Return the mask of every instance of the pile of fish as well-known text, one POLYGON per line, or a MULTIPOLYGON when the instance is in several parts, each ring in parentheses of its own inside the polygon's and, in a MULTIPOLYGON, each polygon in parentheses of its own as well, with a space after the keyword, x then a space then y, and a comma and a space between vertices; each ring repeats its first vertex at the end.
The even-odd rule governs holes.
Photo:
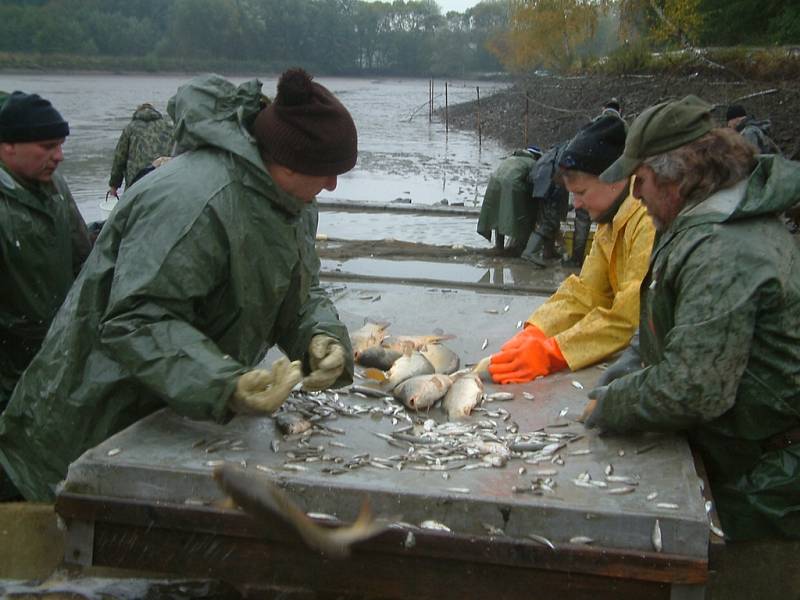
POLYGON ((483 398, 484 390, 480 375, 468 370, 459 371, 460 357, 442 342, 453 337, 444 335, 406 336, 389 336, 387 332, 388 324, 366 323, 363 327, 351 334, 355 362, 365 368, 364 374, 367 378, 378 382, 379 386, 368 387, 363 391, 376 395, 390 394, 409 408, 417 411, 429 409, 442 399, 442 406, 450 419, 455 420, 468 416, 483 398))
MULTIPOLYGON (((521 432, 517 423, 512 420, 509 412, 502 407, 492 408, 475 407, 474 411, 479 417, 467 422, 438 422, 433 418, 421 419, 390 395, 370 405, 344 402, 336 392, 293 392, 274 418, 286 441, 295 443, 287 452, 283 470, 306 471, 309 463, 327 463, 319 469, 323 474, 338 475, 365 467, 381 469, 441 471, 446 480, 450 471, 505 466, 510 459, 520 459, 529 465, 546 461, 564 465, 558 450, 584 436, 572 432, 543 429, 529 432, 521 432), (322 439, 345 435, 345 431, 329 423, 340 418, 357 418, 366 416, 374 420, 391 419, 391 432, 373 431, 374 435, 400 451, 383 456, 358 451, 350 457, 335 456, 338 450, 352 447, 330 438, 325 445, 322 439)), ((553 492, 545 478, 538 478, 529 489, 514 491, 540 493, 553 492)), ((351 395, 361 396, 359 385, 351 387, 351 395)), ((280 441, 273 439, 272 450, 280 452, 280 441)), ((485 399, 490 402, 497 401, 492 395, 485 399)))

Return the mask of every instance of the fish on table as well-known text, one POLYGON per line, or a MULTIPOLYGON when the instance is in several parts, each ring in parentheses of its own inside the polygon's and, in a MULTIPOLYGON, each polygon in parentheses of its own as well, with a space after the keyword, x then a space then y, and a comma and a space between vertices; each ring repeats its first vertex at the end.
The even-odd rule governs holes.
POLYGON ((478 374, 469 372, 461 375, 455 379, 446 394, 443 401, 442 406, 447 413, 450 420, 456 420, 469 416, 473 408, 479 404, 484 394, 484 386, 478 374))
POLYGON ((379 345, 387 336, 386 330, 390 323, 381 323, 367 322, 359 329, 350 333, 350 337, 352 346, 356 359, 359 357, 360 353, 370 347, 379 345))
POLYGON ((423 354, 415 350, 408 351, 408 348, 406 353, 395 361, 390 369, 386 373, 388 387, 393 388, 409 378, 420 375, 432 374, 436 371, 434 367, 423 354))
POLYGON ((331 558, 343 559, 349 557, 352 544, 374 537, 386 529, 386 525, 374 519, 368 502, 365 501, 353 525, 336 528, 319 525, 301 509, 265 474, 246 470, 229 462, 215 468, 214 478, 225 493, 229 495, 233 502, 252 517, 269 523, 272 518, 277 518, 290 525, 307 545, 331 558))
POLYGON ((394 397, 410 409, 423 410, 431 407, 446 394, 452 383, 451 378, 444 374, 433 374, 414 376, 400 383, 394 390, 394 397))

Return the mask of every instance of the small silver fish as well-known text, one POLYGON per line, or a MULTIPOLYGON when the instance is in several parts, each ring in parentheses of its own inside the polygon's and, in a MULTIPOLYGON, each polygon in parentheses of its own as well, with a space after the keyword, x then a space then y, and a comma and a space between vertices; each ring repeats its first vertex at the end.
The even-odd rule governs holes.
POLYGON ((509 401, 514 400, 515 396, 512 392, 507 392, 501 391, 499 392, 495 392, 487 395, 487 401, 491 402, 496 401, 509 401))
POLYGON ((659 519, 656 519, 655 522, 651 537, 652 545, 656 552, 661 552, 663 549, 662 534, 659 519))
POLYGON ((488 338, 485 338, 482 343, 481 348, 481 350, 485 350, 488 346, 488 338))
POLYGON ((664 502, 660 502, 655 505, 659 508, 672 510, 676 510, 679 508, 679 504, 664 502))
POLYGON ((639 482, 636 477, 617 475, 606 475, 606 481, 614 483, 624 483, 630 485, 637 486, 639 482))
POLYGON ((420 523, 420 528, 425 529, 431 530, 451 532, 452 531, 450 528, 443 524, 434 520, 426 520, 420 523))
POLYGON ((607 491, 608 494, 617 495, 621 495, 630 493, 634 492, 636 488, 632 486, 620 486, 622 487, 609 488, 607 491))
POLYGON ((107 452, 107 456, 111 457, 114 456, 118 455, 121 451, 121 448, 115 448, 113 449, 112 449, 107 452))
POLYGON ((537 542, 548 547, 555 552, 556 548, 550 540, 543 536, 533 533, 527 533, 528 537, 537 542))
POLYGON ((523 323, 522 321, 518 321, 516 325, 517 330, 518 329, 522 327, 523 323))
POLYGON ((652 492, 646 496, 646 500, 651 501, 655 499, 658 495, 658 492, 652 492))
POLYGON ((509 308, 510 310, 510 305, 505 305, 503 309, 503 313, 508 312, 509 308))
POLYGON ((303 433, 311 429, 312 423, 301 416, 297 413, 291 412, 283 412, 275 416, 274 419, 279 429, 286 435, 295 435, 303 433))
POLYGON ((574 536, 568 541, 572 544, 590 544, 594 542, 594 539, 586 536, 574 536))
POLYGON ((571 383, 571 385, 577 389, 583 390, 584 388, 584 386, 579 382, 575 380, 574 379, 571 383))
POLYGON ((504 536, 505 534, 504 530, 487 523, 482 523, 482 525, 489 535, 495 535, 504 536))

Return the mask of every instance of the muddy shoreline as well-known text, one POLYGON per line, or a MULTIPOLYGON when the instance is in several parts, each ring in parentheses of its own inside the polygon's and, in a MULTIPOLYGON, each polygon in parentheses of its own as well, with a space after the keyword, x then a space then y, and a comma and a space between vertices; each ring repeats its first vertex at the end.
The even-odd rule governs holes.
MULTIPOLYGON (((510 88, 481 99, 479 110, 482 135, 497 139, 511 150, 533 144, 547 148, 558 142, 571 138, 575 131, 599 113, 604 103, 613 97, 620 101, 624 116, 629 123, 644 109, 665 99, 694 94, 716 105, 714 116, 722 124, 728 104, 741 104, 757 119, 771 119, 771 135, 787 158, 800 158, 800 121, 797 117, 797 110, 800 105, 800 84, 795 80, 773 81, 740 80, 723 71, 714 73, 691 70, 676 74, 608 76, 591 75, 567 77, 547 76, 532 76, 518 79, 510 88), (526 137, 526 98, 528 109, 526 137)), ((468 130, 477 130, 478 102, 470 102, 448 107, 448 121, 451 126, 468 130)), ((444 119, 444 111, 439 111, 440 118, 444 119)))

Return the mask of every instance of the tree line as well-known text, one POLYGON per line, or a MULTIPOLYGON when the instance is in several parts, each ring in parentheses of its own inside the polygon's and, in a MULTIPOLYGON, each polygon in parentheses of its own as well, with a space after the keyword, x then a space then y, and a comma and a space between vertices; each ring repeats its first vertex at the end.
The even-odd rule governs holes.
POLYGON ((122 68, 130 57, 152 59, 153 69, 178 64, 198 66, 224 63, 275 71, 297 63, 320 73, 364 75, 458 75, 505 70, 522 72, 542 68, 565 71, 633 45, 643 53, 696 45, 713 46, 791 44, 800 42, 800 4, 795 0, 525 0, 484 0, 464 12, 443 13, 434 0, 403 0, 368 2, 361 0, 0 0, 0 53, 34 53, 46 56, 117 57, 122 68))
POLYGON ((198 62, 223 60, 262 65, 265 69, 299 63, 316 71, 331 74, 455 75, 476 72, 495 72, 503 69, 495 56, 488 51, 486 41, 508 21, 505 4, 485 2, 463 13, 452 12, 443 15, 434 0, 379 2, 349 0, 0 0, 0 51, 15 53, 69 54, 83 56, 152 57, 156 59, 190 59, 198 62))
POLYGON ((588 66, 599 57, 635 48, 643 55, 657 51, 702 47, 735 46, 768 46, 800 43, 800 4, 795 0, 509 0, 509 23, 504 32, 488 39, 490 49, 510 71, 525 71, 537 66, 562 70, 588 66))

